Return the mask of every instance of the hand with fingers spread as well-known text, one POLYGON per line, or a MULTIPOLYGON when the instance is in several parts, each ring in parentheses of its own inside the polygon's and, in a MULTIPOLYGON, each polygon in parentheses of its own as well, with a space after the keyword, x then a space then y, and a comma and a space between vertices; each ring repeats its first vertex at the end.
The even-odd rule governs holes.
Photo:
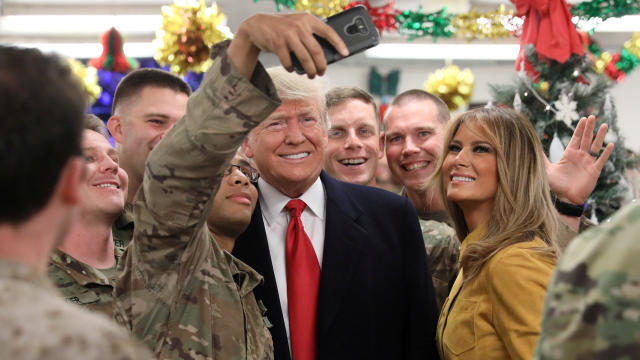
POLYGON ((601 125, 595 137, 593 135, 596 120, 595 116, 591 115, 587 118, 581 118, 570 141, 561 158, 557 163, 553 164, 545 157, 548 178, 551 189, 561 201, 578 205, 584 203, 595 187, 598 178, 604 166, 614 149, 614 144, 608 144, 602 153, 600 154, 608 128, 606 124, 601 125))
POLYGON ((298 13, 296 14, 257 14, 244 21, 240 26, 229 48, 228 53, 232 63, 238 72, 247 78, 250 77, 257 62, 260 51, 267 51, 277 55, 283 67, 289 71, 293 70, 290 53, 293 52, 299 60, 309 78, 324 74, 327 66, 323 51, 320 45, 313 35, 317 35, 325 39, 337 49, 340 54, 344 56, 348 55, 347 47, 339 36, 331 27, 315 17, 307 13, 298 13))

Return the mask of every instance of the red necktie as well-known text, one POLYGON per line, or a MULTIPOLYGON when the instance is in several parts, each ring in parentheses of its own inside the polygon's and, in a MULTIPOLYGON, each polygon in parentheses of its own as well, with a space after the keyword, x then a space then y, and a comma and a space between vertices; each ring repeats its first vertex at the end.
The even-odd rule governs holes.
POLYGON ((284 208, 290 212, 291 216, 286 235, 286 270, 289 319, 292 356, 292 360, 315 360, 317 299, 320 274, 320 268, 316 255, 309 238, 305 232, 300 216, 306 205, 302 200, 296 199, 289 201, 284 208))

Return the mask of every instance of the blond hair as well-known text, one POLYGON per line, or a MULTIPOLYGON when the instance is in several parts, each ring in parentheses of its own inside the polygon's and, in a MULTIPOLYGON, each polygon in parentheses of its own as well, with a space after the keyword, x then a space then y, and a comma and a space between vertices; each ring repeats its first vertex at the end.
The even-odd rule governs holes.
POLYGON ((266 70, 272 80, 278 95, 282 100, 312 100, 317 103, 319 112, 325 126, 328 125, 327 119, 328 119, 325 102, 325 94, 326 84, 324 80, 317 77, 313 79, 309 79, 306 75, 300 75, 295 73, 291 73, 280 67, 273 67, 266 70))
POLYGON ((540 238, 547 246, 532 249, 556 261, 560 252, 555 240, 557 228, 557 216, 551 199, 541 144, 531 123, 520 114, 510 109, 493 107, 473 109, 462 114, 450 123, 445 135, 443 151, 436 170, 430 179, 430 185, 439 191, 448 212, 452 219, 459 239, 464 239, 469 233, 462 210, 457 204, 448 199, 444 182, 446 174, 441 170, 448 151, 448 147, 462 123, 473 123, 483 129, 496 154, 498 179, 498 187, 485 233, 479 242, 468 245, 460 260, 463 271, 465 283, 475 278, 486 263, 501 250, 511 245, 532 240, 536 237, 540 238))

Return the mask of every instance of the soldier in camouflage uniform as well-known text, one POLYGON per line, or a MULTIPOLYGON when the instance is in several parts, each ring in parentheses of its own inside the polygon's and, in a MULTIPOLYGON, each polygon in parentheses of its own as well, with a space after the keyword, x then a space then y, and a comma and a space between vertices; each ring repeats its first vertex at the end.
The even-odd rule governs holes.
MULTIPOLYGON (((113 315, 113 291, 116 273, 115 266, 107 269, 98 269, 77 260, 68 254, 56 248, 51 256, 50 262, 48 268, 48 277, 54 284, 65 299, 69 302, 83 306, 92 311, 101 312, 110 317, 113 315)), ((116 249, 115 258, 119 257, 122 253, 116 249)))
POLYGON ((591 229, 572 241, 557 266, 548 288, 542 323, 542 330, 534 358, 538 359, 561 360, 599 359, 613 360, 620 359, 640 359, 640 254, 640 242, 637 241, 640 230, 640 203, 633 203, 628 205, 603 224, 591 229))
MULTIPOLYGON (((280 102, 270 79, 257 59, 260 48, 289 56, 289 45, 281 43, 274 48, 274 39, 288 34, 293 37, 304 36, 312 40, 311 31, 323 36, 338 37, 327 25, 308 14, 294 14, 285 16, 257 15, 243 22, 233 41, 216 44, 212 50, 213 63, 199 89, 189 100, 185 117, 177 123, 149 155, 143 181, 134 201, 134 236, 121 262, 122 272, 117 281, 116 294, 117 319, 152 348, 159 359, 273 359, 273 343, 263 315, 266 309, 254 297, 253 290, 263 280, 256 272, 221 248, 213 238, 206 223, 216 192, 225 173, 231 175, 233 168, 227 172, 229 163, 246 134, 279 106, 280 102)), ((320 46, 313 40, 307 47, 317 51, 320 46)), ((301 60, 310 56, 298 49, 296 53, 301 60)), ((319 64, 318 71, 323 71, 325 65, 319 64)))
POLYGON ((75 207, 82 195, 83 163, 81 159, 82 117, 87 104, 84 92, 64 59, 42 54, 37 50, 0 46, 0 143, 0 181, 4 206, 0 207, 0 325, 0 359, 41 360, 81 359, 94 360, 141 360, 152 359, 150 352, 127 335, 126 331, 102 314, 94 314, 82 308, 66 303, 47 279, 46 270, 51 251, 61 242, 74 218, 75 207))
POLYGON ((93 311, 99 311, 111 317, 113 313, 112 306, 112 295, 115 278, 116 261, 123 251, 114 246, 111 229, 113 223, 122 211, 124 207, 128 181, 127 174, 118 165, 117 154, 107 140, 106 128, 101 120, 93 115, 86 115, 83 133, 82 148, 85 165, 85 177, 80 185, 81 193, 77 220, 73 222, 64 240, 53 253, 48 268, 48 276, 58 288, 64 298, 73 303, 84 306, 93 311))
POLYGON ((421 90, 409 90, 397 96, 393 101, 384 118, 385 131, 383 135, 385 142, 385 150, 389 167, 393 175, 404 187, 402 194, 410 199, 418 212, 435 291, 440 309, 449 293, 449 285, 454 280, 458 270, 458 261, 460 245, 441 202, 437 197, 431 197, 424 187, 424 183, 434 170, 436 160, 441 150, 444 127, 450 116, 448 109, 442 100, 421 90))
POLYGON ((435 218, 423 218, 422 214, 419 214, 419 220, 424 242, 428 256, 428 263, 431 271, 438 309, 441 309, 444 302, 449 293, 450 282, 455 279, 458 269, 458 265, 460 245, 454 230, 447 221, 449 219, 435 218))
MULTIPOLYGON (((328 132, 328 144, 325 155, 324 169, 331 175, 340 180, 363 185, 376 186, 376 169, 380 158, 384 155, 380 145, 379 111, 372 96, 365 91, 356 87, 336 87, 326 93, 326 103, 331 127, 328 132), (354 161, 365 161, 354 165, 354 161)), ((421 214, 420 224, 428 257, 428 262, 436 295, 437 304, 440 309, 449 292, 449 282, 456 277, 459 246, 454 229, 442 220, 449 219, 445 212, 441 212, 432 216, 421 214)))
POLYGON ((116 148, 120 158, 120 166, 129 174, 129 185, 125 210, 115 222, 112 229, 116 248, 124 250, 132 237, 134 228, 132 203, 133 199, 141 184, 145 168, 145 161, 150 151, 185 113, 187 100, 191 92, 190 87, 179 77, 161 69, 143 68, 131 72, 120 81, 114 95, 112 107, 112 114, 107 124, 115 142, 116 148))
POLYGON ((357 87, 336 87, 326 93, 325 99, 330 127, 328 131, 328 141, 325 151, 324 169, 332 176, 339 180, 360 185, 376 186, 376 172, 379 161, 383 157, 379 136, 380 132, 379 111, 374 99, 369 93, 357 87))

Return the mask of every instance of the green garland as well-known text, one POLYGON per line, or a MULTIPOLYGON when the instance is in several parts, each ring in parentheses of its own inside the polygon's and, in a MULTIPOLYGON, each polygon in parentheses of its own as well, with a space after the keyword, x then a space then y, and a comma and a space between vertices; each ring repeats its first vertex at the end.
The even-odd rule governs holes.
POLYGON ((437 12, 429 13, 422 13, 421 9, 415 12, 411 11, 404 11, 396 17, 397 29, 398 33, 408 36, 410 40, 421 37, 430 36, 436 39, 440 37, 448 38, 453 36, 451 25, 451 21, 452 15, 447 15, 445 7, 437 12))
MULTIPOLYGON (((470 13, 460 14, 447 13, 446 8, 430 13, 426 13, 420 8, 416 11, 396 9, 399 13, 396 18, 398 33, 407 36, 411 40, 416 38, 429 36, 435 38, 450 38, 456 36, 457 27, 452 26, 452 20, 461 16, 477 16, 474 9, 470 13)), ((574 5, 570 10, 572 15, 578 17, 582 20, 597 18, 604 20, 614 17, 620 17, 640 13, 640 0, 590 0, 574 5)), ((485 14, 479 14, 477 23, 479 28, 489 23, 494 27, 504 27, 508 22, 511 32, 505 31, 499 37, 510 37, 520 32, 510 19, 496 19, 495 14, 501 12, 500 8, 485 14)), ((274 0, 278 11, 285 7, 293 10, 296 4, 303 0, 274 0)), ((478 30, 477 38, 484 38, 482 31, 478 30)), ((465 40, 474 40, 468 36, 465 36, 465 40)), ((513 15, 508 15, 513 18, 513 15)))
POLYGON ((582 20, 588 20, 592 18, 599 18, 603 20, 614 17, 620 17, 640 13, 640 1, 636 0, 592 0, 579 3, 571 8, 571 12, 573 16, 578 16, 582 20))

